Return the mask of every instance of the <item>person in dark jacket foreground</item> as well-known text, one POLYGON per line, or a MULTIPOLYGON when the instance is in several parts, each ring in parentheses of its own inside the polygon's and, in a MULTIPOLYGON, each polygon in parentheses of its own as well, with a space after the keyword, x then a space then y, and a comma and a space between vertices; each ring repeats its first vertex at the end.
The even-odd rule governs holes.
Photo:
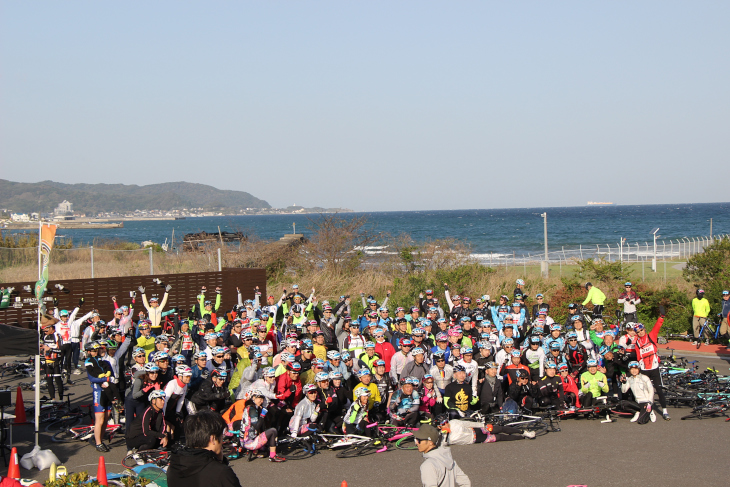
POLYGON ((130 452, 134 449, 143 450, 155 449, 160 447, 166 447, 168 442, 167 427, 162 410, 164 403, 165 393, 161 390, 153 390, 149 395, 150 407, 147 408, 142 415, 136 417, 131 423, 129 429, 126 434, 126 439, 127 447, 130 452))
POLYGON ((241 487, 239 480, 222 454, 222 439, 226 425, 220 414, 210 410, 204 410, 186 418, 184 426, 186 437, 186 446, 172 455, 168 472, 168 485, 179 487, 241 487))

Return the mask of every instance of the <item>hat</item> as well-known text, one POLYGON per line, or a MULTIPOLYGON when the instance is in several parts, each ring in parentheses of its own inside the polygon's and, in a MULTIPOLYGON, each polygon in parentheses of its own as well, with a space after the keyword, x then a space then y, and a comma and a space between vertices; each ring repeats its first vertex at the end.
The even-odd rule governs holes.
POLYGON ((413 435, 415 439, 423 441, 427 440, 436 443, 439 438, 439 432, 437 428, 431 425, 425 424, 415 431, 413 435))

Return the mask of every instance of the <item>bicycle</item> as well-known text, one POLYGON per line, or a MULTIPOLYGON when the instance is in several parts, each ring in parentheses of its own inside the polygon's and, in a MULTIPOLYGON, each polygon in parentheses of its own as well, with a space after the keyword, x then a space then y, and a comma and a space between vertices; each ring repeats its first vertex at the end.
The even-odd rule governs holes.
POLYGON ((169 466, 170 460, 170 452, 163 450, 154 449, 150 450, 141 450, 125 456, 121 463, 125 468, 132 468, 143 465, 152 464, 158 467, 163 468, 169 466))
POLYGON ((727 419, 725 421, 730 421, 726 413, 728 409, 728 399, 715 402, 710 402, 695 407, 690 414, 681 417, 681 420, 694 419, 703 419, 720 415, 727 419))
MULTIPOLYGON (((55 433, 52 437, 52 441, 57 442, 87 441, 94 436, 94 424, 90 425, 66 428, 55 433)), ((109 443, 111 443, 115 435, 122 427, 122 426, 118 424, 108 425, 107 424, 106 431, 109 443)))

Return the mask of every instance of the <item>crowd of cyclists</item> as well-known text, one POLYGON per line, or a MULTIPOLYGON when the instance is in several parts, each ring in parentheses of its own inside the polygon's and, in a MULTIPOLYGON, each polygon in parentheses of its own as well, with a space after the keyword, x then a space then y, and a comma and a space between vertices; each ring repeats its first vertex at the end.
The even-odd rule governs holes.
MULTIPOLYGON (((354 315, 351 296, 319 302, 313 288, 308 297, 295 285, 278 296, 262 297, 257 287, 254 299, 243 301, 239 290, 237 306, 221 310, 221 289, 202 289, 186 318, 164 307, 172 286, 166 286, 163 297, 145 295, 145 288, 139 287, 144 310, 137 313, 135 292, 126 306, 113 299, 108 322, 95 310, 80 316, 83 299, 74 310, 53 310, 58 323, 45 325, 41 340, 50 399, 63 398, 64 380, 85 373, 92 389, 95 424, 94 446, 102 453, 110 448, 103 440, 112 407, 124 410, 127 446, 130 451, 163 448, 182 438, 185 417, 209 409, 221 415, 231 431, 237 431, 242 447, 274 462, 285 461, 276 451, 278 438, 307 436, 319 432, 371 435, 367 425, 376 422, 413 427, 438 417, 465 418, 478 411, 484 414, 550 407, 566 410, 591 406, 600 397, 610 395, 620 398, 625 406, 636 412, 631 421, 655 421, 654 396, 658 395, 661 417, 669 421, 659 370, 657 337, 664 320, 664 310, 650 331, 637 321, 636 306, 641 300, 628 281, 618 301, 623 304, 626 322, 607 326, 601 315, 606 295, 588 282, 586 303, 595 305, 589 325, 579 304, 569 304, 567 320, 559 324, 551 316, 551 307, 544 294, 536 294, 534 304, 528 305, 523 281, 518 279, 512 298, 502 294, 498 299, 452 295, 446 283, 441 298, 432 290, 425 290, 409 308, 388 308, 390 292, 381 302, 360 292, 363 314, 354 315)), ((529 438, 507 430, 498 438, 488 431, 482 441, 529 438)))

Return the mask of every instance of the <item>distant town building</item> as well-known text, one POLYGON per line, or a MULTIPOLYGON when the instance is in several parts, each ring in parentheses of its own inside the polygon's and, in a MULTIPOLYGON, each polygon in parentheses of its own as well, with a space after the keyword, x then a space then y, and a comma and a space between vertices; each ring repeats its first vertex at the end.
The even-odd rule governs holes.
POLYGON ((54 210, 54 216, 73 216, 73 204, 66 200, 62 201, 54 210))

